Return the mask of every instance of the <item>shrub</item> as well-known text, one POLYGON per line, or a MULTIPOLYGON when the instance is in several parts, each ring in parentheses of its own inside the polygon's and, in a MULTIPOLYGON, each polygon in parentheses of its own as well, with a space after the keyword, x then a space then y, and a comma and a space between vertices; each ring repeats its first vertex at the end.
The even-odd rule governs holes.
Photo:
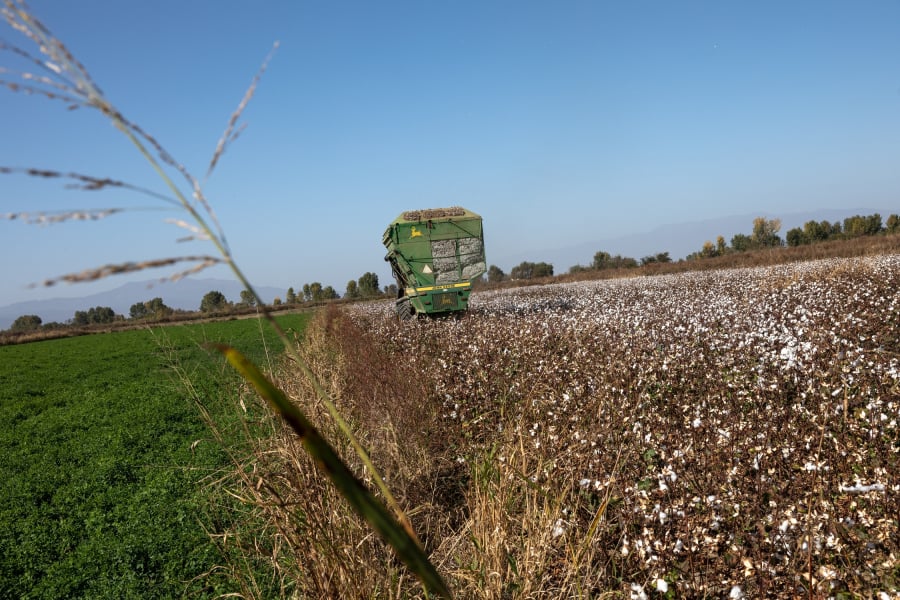
POLYGON ((204 313, 209 313, 222 311, 228 307, 228 302, 225 296, 221 292, 213 290, 203 296, 200 306, 200 311, 204 313))
POLYGON ((38 315, 24 315, 15 319, 10 328, 10 331, 15 333, 34 331, 41 328, 42 320, 38 315))

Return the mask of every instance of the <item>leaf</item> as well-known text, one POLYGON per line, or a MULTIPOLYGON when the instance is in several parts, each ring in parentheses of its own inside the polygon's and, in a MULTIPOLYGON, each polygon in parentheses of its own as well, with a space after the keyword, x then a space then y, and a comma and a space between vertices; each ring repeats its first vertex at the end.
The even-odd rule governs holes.
POLYGON ((319 469, 327 476, 353 508, 394 550, 400 559, 415 573, 426 588, 442 597, 451 598, 452 594, 419 545, 396 520, 382 503, 355 476, 302 412, 289 400, 283 392, 268 380, 260 370, 237 350, 225 344, 214 343, 209 346, 221 353, 237 372, 254 387, 259 395, 294 429, 306 450, 315 461, 319 469))

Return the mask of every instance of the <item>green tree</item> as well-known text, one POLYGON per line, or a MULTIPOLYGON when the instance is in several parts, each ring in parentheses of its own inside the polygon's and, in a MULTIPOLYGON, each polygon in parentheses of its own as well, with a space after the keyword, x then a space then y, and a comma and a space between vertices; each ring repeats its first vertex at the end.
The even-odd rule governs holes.
POLYGON ((388 297, 398 297, 398 289, 397 284, 393 283, 388 285, 384 286, 384 295, 388 297))
POLYGON ((149 312, 147 306, 145 302, 137 302, 130 307, 129 311, 129 315, 131 319, 138 320, 147 318, 149 316, 149 312))
MULTIPOLYGON (((830 236, 832 238, 841 236, 843 233, 840 221, 836 221, 831 225, 831 229, 830 236)), ((823 221, 823 223, 827 223, 827 221, 823 221)))
POLYGON ((112 323, 116 318, 114 310, 110 307, 103 307, 97 306, 84 311, 76 311, 73 318, 73 324, 80 326, 94 324, 103 324, 112 323))
POLYGON ((734 251, 743 252, 750 250, 753 246, 753 241, 748 235, 740 233, 733 236, 731 242, 731 247, 734 251))
POLYGON ((200 307, 200 311, 204 313, 208 313, 221 311, 227 308, 228 304, 227 300, 221 292, 214 290, 204 295, 201 301, 200 307))
POLYGON ((332 286, 328 285, 323 288, 321 294, 321 298, 326 301, 329 300, 338 299, 340 296, 332 286))
POLYGON ((624 257, 620 255, 616 255, 613 259, 614 264, 616 269, 625 269, 636 268, 638 264, 637 260, 631 257, 624 257))
POLYGON ((644 257, 640 260, 640 264, 643 265, 657 263, 671 263, 672 261, 668 251, 664 252, 658 253, 656 255, 652 255, 644 257))
POLYGON ((591 267, 595 270, 630 268, 637 267, 639 262, 636 259, 619 255, 612 256, 610 253, 603 251, 598 251, 594 256, 591 267))
POLYGON ((763 217, 757 217, 753 223, 753 230, 751 238, 755 247, 775 247, 783 245, 781 239, 777 234, 781 227, 781 223, 780 219, 766 219, 763 217))
POLYGON ((716 242, 716 252, 719 257, 725 254, 727 250, 727 245, 723 236, 719 235, 716 242))
POLYGON ((803 243, 813 243, 826 240, 832 235, 832 225, 827 221, 817 222, 812 220, 805 223, 803 227, 803 235, 805 242, 803 243))
POLYGON ((167 306, 159 296, 148 301, 136 303, 131 306, 129 312, 130 318, 135 320, 151 318, 161 319, 174 313, 173 309, 167 306))
POLYGON ((705 241, 701 250, 700 255, 705 258, 713 257, 718 255, 716 248, 711 241, 705 241))
POLYGON ((789 247, 795 247, 801 245, 808 244, 809 240, 802 229, 798 228, 792 228, 786 232, 786 242, 789 247))
POLYGON ((495 265, 490 265, 487 272, 487 276, 488 282, 493 283, 497 283, 501 282, 505 279, 506 275, 500 268, 495 265))
POLYGON ((900 215, 896 214, 891 214, 887 219, 885 225, 885 230, 889 233, 896 233, 900 232, 900 215))
POLYGON ((608 252, 601 251, 594 254, 594 260, 591 264, 591 268, 597 271, 602 271, 606 269, 629 269, 638 266, 637 260, 620 254, 613 256, 608 252))
POLYGON ((172 314, 174 310, 166 305, 160 297, 155 297, 145 303, 146 308, 153 317, 157 319, 163 318, 172 314))
POLYGON ((246 290, 242 290, 240 293, 240 305, 245 306, 252 307, 256 305, 256 301, 253 295, 250 291, 246 290))
POLYGON ((592 268, 596 270, 602 270, 610 268, 611 255, 607 252, 603 251, 599 251, 594 254, 592 265, 591 264, 592 268))
POLYGON ((545 262, 536 263, 527 261, 524 261, 511 269, 510 276, 513 279, 528 279, 544 277, 548 277, 553 275, 553 266, 545 262))
POLYGON ((370 272, 366 272, 359 278, 357 283, 359 292, 362 297, 369 297, 378 296, 380 293, 380 288, 377 274, 370 272))
POLYGON ((878 234, 882 229, 882 219, 880 214, 876 213, 868 216, 855 215, 844 220, 844 234, 848 237, 859 237, 878 234))
POLYGON ((310 284, 304 283, 302 288, 303 298, 306 302, 312 301, 312 294, 310 284))
POLYGON ((15 319, 11 326, 9 331, 18 333, 32 331, 40 329, 42 324, 42 319, 36 315, 22 315, 15 319))
POLYGON ((531 279, 533 276, 535 263, 526 261, 523 262, 515 266, 511 269, 510 276, 513 280, 531 279))
POLYGON ((356 299, 360 297, 358 286, 356 280, 351 280, 347 283, 345 295, 344 297, 348 299, 356 299))
POLYGON ((548 277, 553 276, 554 272, 552 264, 544 262, 540 262, 535 264, 534 269, 533 276, 537 278, 540 277, 548 277))
POLYGON ((323 288, 321 282, 314 282, 309 285, 309 295, 310 301, 315 302, 319 302, 324 299, 323 294, 323 288))
POLYGON ((286 294, 285 302, 288 304, 293 304, 297 302, 297 297, 293 287, 289 287, 286 294))

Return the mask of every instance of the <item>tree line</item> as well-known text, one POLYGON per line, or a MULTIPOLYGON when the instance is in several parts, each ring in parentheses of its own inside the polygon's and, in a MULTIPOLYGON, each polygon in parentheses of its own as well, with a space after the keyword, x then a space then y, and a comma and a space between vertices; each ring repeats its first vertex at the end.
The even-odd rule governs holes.
POLYGON ((871 215, 855 215, 836 222, 809 220, 803 226, 788 230, 783 240, 778 234, 781 228, 781 221, 777 219, 766 219, 760 216, 754 220, 751 235, 739 234, 732 237, 730 245, 725 242, 723 237, 719 236, 715 244, 707 240, 700 250, 688 256, 688 260, 724 255, 730 253, 785 246, 793 247, 835 240, 851 239, 869 236, 900 233, 900 216, 892 213, 884 223, 880 214, 876 213, 871 215))
MULTIPOLYGON (((397 287, 394 283, 380 289, 378 275, 373 272, 366 272, 357 279, 350 279, 346 285, 343 297, 331 286, 323 286, 320 282, 304 283, 300 288, 299 295, 293 287, 288 288, 284 303, 291 304, 307 302, 316 303, 343 298, 350 300, 374 298, 385 296, 396 296, 397 287)), ((281 298, 276 298, 274 304, 282 304, 281 298)))
MULTIPOLYGON (((900 233, 900 216, 892 214, 883 222, 879 213, 867 216, 857 215, 833 222, 809 220, 804 226, 787 231, 785 239, 780 238, 781 219, 755 218, 750 234, 739 233, 733 236, 729 243, 721 234, 714 242, 707 240, 699 250, 688 255, 684 260, 689 261, 721 256, 731 253, 787 246, 797 246, 839 239, 849 239, 876 235, 900 233)), ((668 251, 645 256, 639 259, 601 251, 596 252, 590 265, 573 265, 568 272, 574 274, 585 272, 635 268, 647 265, 673 262, 668 251)), ((512 268, 509 275, 495 265, 489 265, 486 278, 489 283, 498 283, 509 280, 525 280, 553 276, 553 265, 543 262, 536 263, 525 261, 512 268)))
POLYGON ((830 223, 826 220, 819 222, 812 220, 805 223, 802 228, 794 228, 786 232, 786 241, 788 246, 797 246, 817 243, 835 239, 846 239, 877 235, 883 233, 889 234, 900 233, 900 215, 894 214, 889 215, 886 221, 882 224, 881 214, 876 213, 868 216, 857 215, 843 219, 843 225, 837 221, 830 223))
MULTIPOLYGON (((810 220, 802 226, 788 230, 783 240, 779 235, 781 224, 780 219, 755 218, 750 234, 735 234, 728 243, 720 234, 715 242, 706 240, 701 249, 687 256, 684 260, 690 261, 725 255, 731 253, 786 246, 793 247, 841 239, 900 233, 900 216, 892 214, 884 221, 879 213, 871 215, 855 215, 836 222, 810 220)), ((85 326, 112 323, 125 320, 124 316, 116 314, 111 307, 96 306, 85 311, 76 311, 72 319, 64 323, 44 323, 38 315, 22 315, 15 320, 8 331, 14 334, 73 326, 85 326)), ((668 251, 636 258, 613 254, 600 250, 596 252, 590 264, 570 266, 569 273, 636 268, 640 266, 673 262, 668 251)), ((509 280, 526 280, 554 276, 554 265, 545 262, 522 261, 507 274, 496 265, 490 265, 485 276, 488 283, 498 283, 509 280)), ((380 288, 378 274, 367 271, 357 279, 348 281, 343 298, 349 300, 397 296, 397 286, 393 283, 380 288)), ((273 305, 325 302, 342 298, 332 286, 324 286, 319 282, 303 283, 298 294, 292 286, 288 288, 284 301, 279 296, 274 299, 273 305)), ((199 308, 201 314, 212 314, 253 307, 256 303, 251 293, 243 290, 237 303, 229 302, 222 292, 212 290, 203 296, 199 308)), ((167 306, 160 297, 133 304, 129 311, 129 319, 136 321, 157 321, 166 319, 177 313, 186 313, 167 306)))
MULTIPOLYGON (((75 326, 86 326, 108 324, 124 320, 141 321, 161 321, 178 314, 186 314, 190 311, 178 310, 167 306, 160 296, 147 301, 137 302, 130 307, 128 317, 116 314, 113 308, 106 306, 97 306, 84 311, 76 311, 71 319, 63 323, 44 323, 39 315, 22 315, 13 322, 8 331, 12 333, 24 333, 75 326)), ((239 302, 231 302, 219 290, 211 290, 202 297, 198 311, 202 314, 222 314, 233 310, 250 308, 256 305, 256 301, 248 290, 241 291, 239 302)), ((380 289, 378 276, 373 272, 367 272, 357 279, 349 281, 343 297, 347 299, 362 299, 386 296, 395 297, 397 293, 396 285, 392 284, 380 289)), ((319 281, 300 285, 301 294, 297 294, 293 287, 288 288, 284 302, 278 297, 274 298, 273 305, 322 302, 342 298, 331 286, 323 286, 319 281)))

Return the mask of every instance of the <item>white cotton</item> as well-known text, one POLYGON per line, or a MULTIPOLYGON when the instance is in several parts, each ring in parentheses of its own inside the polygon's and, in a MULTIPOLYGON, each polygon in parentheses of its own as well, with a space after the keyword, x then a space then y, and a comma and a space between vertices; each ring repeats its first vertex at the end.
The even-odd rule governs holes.
POLYGON ((648 600, 648 597, 642 586, 638 584, 631 584, 631 589, 630 600, 648 600))
POLYGON ((565 534, 565 523, 562 519, 558 519, 554 525, 552 530, 552 534, 553 538, 557 538, 565 534))
POLYGON ((664 594, 668 592, 668 583, 664 580, 660 578, 656 582, 656 588, 659 592, 664 594))
POLYGON ((875 491, 885 491, 885 487, 884 484, 877 483, 869 485, 863 485, 858 483, 855 485, 843 485, 840 487, 840 491, 850 493, 865 493, 875 491))

